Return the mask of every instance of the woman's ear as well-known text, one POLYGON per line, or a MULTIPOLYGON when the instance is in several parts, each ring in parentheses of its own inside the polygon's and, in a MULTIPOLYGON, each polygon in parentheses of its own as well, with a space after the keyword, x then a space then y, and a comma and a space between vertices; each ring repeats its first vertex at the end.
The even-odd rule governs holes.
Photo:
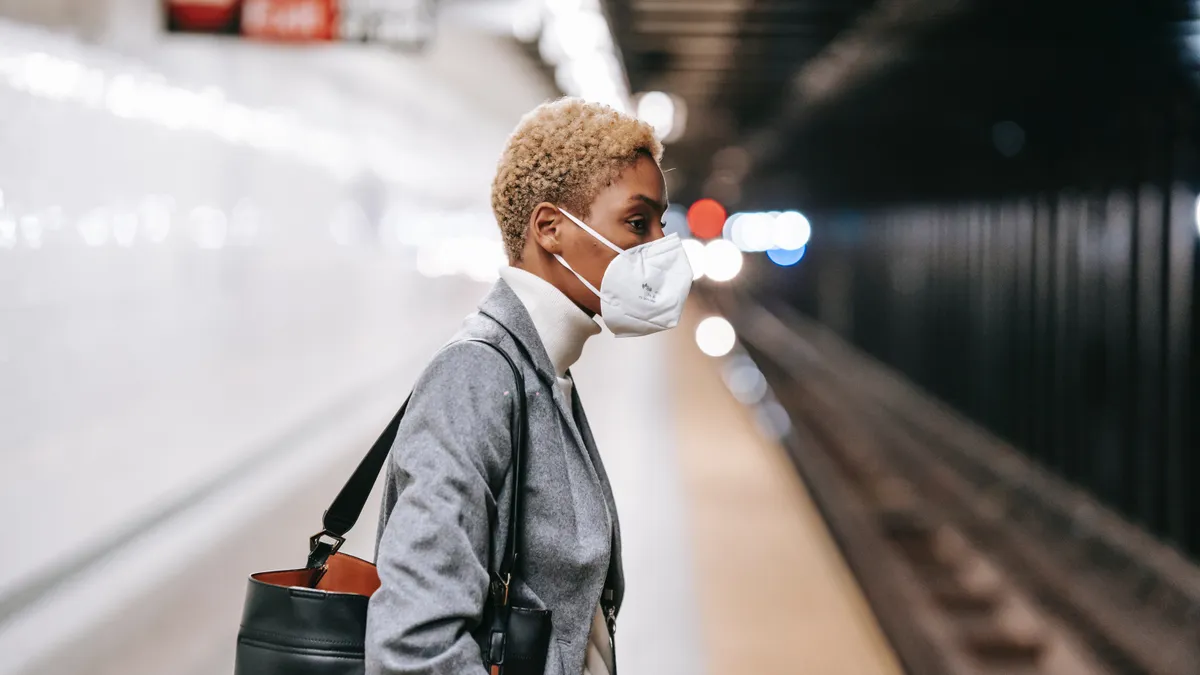
POLYGON ((562 243, 560 238, 563 216, 555 206, 547 202, 539 203, 533 210, 530 222, 530 234, 541 248, 553 255, 562 254, 562 243))

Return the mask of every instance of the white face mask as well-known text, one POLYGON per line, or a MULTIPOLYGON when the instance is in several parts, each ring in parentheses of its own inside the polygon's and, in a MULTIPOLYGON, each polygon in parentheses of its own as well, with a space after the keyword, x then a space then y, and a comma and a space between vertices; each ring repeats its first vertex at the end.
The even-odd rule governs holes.
POLYGON ((610 242, 575 216, 560 208, 559 210, 582 229, 617 253, 606 269, 599 290, 576 271, 559 255, 555 255, 558 261, 569 270, 590 290, 600 298, 601 316, 608 329, 617 337, 648 335, 677 326, 692 284, 693 274, 680 238, 674 234, 625 250, 610 242))

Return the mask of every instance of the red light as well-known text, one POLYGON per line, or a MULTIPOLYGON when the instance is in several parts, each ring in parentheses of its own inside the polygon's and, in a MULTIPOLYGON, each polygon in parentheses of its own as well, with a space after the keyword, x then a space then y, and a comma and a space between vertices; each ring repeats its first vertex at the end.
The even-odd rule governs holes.
POLYGON ((688 225, 694 236, 703 239, 711 239, 720 236, 723 230, 726 219, 726 212, 723 206, 715 200, 706 198, 694 203, 689 209, 687 215, 688 225))

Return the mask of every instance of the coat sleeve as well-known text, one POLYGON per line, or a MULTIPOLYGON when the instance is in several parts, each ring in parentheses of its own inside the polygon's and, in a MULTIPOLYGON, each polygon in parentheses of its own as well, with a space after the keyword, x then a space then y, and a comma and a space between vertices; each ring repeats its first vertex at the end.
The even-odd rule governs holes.
POLYGON ((511 464, 511 419, 515 381, 506 360, 486 345, 467 342, 449 345, 436 357, 419 380, 389 458, 391 483, 387 488, 396 492, 395 502, 378 542, 377 564, 381 586, 370 599, 366 629, 366 675, 486 675, 480 649, 471 634, 482 619, 488 591, 491 542, 491 517, 511 464))

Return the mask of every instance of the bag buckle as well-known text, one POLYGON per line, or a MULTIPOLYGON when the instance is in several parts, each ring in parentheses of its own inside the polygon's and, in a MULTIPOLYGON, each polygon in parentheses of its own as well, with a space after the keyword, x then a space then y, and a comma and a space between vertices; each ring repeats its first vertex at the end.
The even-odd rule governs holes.
POLYGON ((344 537, 333 534, 326 530, 323 530, 310 537, 310 550, 308 564, 308 568, 324 567, 329 557, 333 556, 340 548, 345 541, 344 537), (326 542, 322 541, 322 537, 328 537, 334 541, 326 542))
POLYGON ((344 543, 345 538, 331 533, 326 530, 323 530, 315 534, 310 537, 310 553, 316 550, 323 536, 327 536, 335 541, 329 545, 331 550, 328 555, 333 555, 340 547, 344 543))

